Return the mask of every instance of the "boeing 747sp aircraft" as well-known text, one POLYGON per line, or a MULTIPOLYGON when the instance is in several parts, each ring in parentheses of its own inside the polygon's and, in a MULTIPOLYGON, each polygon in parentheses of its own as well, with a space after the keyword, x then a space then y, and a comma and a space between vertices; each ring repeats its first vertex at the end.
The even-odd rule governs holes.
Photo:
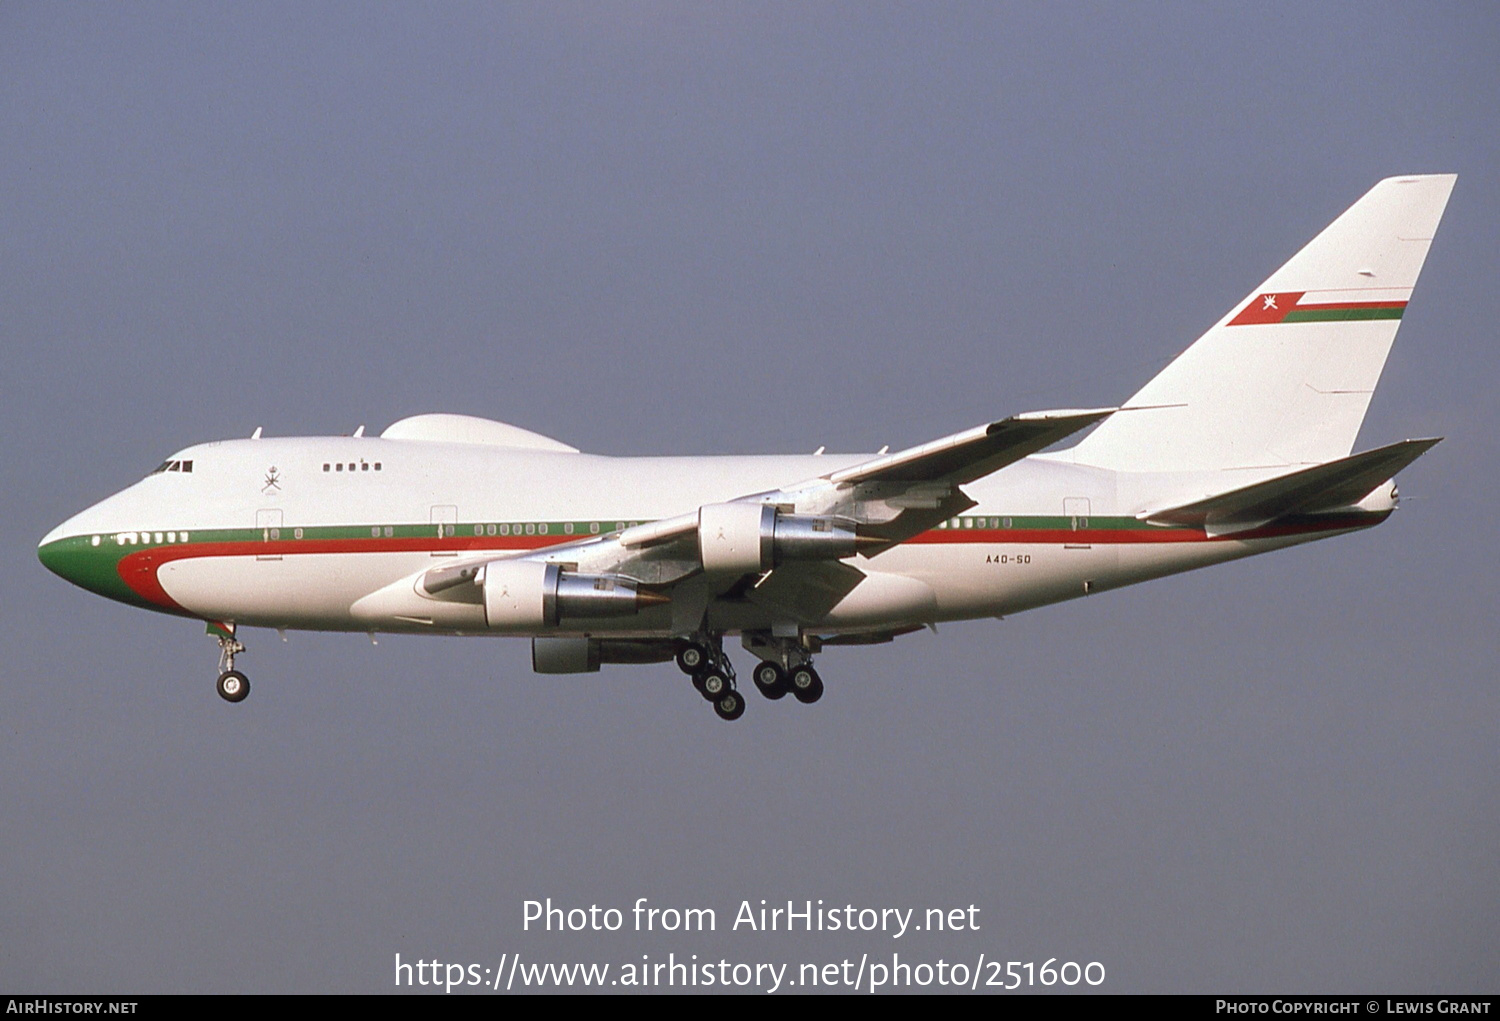
POLYGON ((537 672, 593 672, 603 663, 675 662, 723 719, 737 719, 746 708, 722 640, 735 635, 755 658, 752 680, 765 697, 818 701, 824 685, 812 662, 825 647, 883 642, 938 622, 1001 615, 1372 526, 1396 508, 1395 474, 1439 440, 1410 439, 1354 454, 1353 444, 1455 180, 1451 174, 1392 178, 1378 184, 1119 408, 1021 413, 893 454, 626 458, 591 455, 518 427, 462 415, 428 414, 400 420, 375 437, 253 438, 198 444, 171 455, 141 481, 66 520, 40 542, 43 565, 82 588, 138 607, 203 620, 222 647, 218 694, 233 703, 248 695, 248 679, 235 668, 240 627, 530 637, 537 672), (1093 425, 1094 430, 1069 449, 1040 452, 1093 425))

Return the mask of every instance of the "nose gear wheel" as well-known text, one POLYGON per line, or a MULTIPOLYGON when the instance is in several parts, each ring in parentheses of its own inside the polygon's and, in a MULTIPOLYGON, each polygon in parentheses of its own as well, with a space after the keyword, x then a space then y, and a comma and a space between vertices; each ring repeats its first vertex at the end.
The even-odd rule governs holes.
POLYGON ((216 689, 221 698, 233 704, 242 701, 248 696, 250 687, 248 679, 244 673, 235 669, 235 657, 245 652, 245 646, 235 638, 235 625, 229 624, 224 626, 227 633, 215 633, 220 647, 219 667, 220 671, 216 684, 216 689))

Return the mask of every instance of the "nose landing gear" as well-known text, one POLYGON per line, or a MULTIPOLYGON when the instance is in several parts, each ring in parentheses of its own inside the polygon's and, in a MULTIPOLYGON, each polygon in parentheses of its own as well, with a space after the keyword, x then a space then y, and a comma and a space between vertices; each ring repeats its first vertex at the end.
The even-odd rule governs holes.
POLYGON ((238 671, 231 670, 220 673, 216 686, 219 695, 227 701, 232 703, 241 701, 247 697, 249 692, 249 682, 245 675, 238 671))
POLYGON ((218 627, 210 624, 210 633, 214 633, 220 646, 219 673, 215 688, 222 699, 232 703, 243 701, 248 696, 250 687, 248 679, 245 674, 234 669, 236 655, 244 653, 246 647, 235 638, 235 625, 231 623, 218 627))

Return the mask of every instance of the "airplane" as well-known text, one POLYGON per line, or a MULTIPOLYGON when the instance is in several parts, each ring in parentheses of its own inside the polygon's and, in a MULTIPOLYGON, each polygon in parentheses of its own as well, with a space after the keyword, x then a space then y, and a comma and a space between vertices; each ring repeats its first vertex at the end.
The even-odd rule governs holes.
POLYGON ((457 414, 418 414, 368 436, 230 439, 174 452, 142 480, 61 523, 41 540, 37 556, 48 569, 91 592, 141 608, 201 620, 220 645, 219 696, 239 703, 250 685, 236 665, 241 627, 529 637, 537 673, 596 672, 602 663, 675 663, 721 719, 739 719, 746 707, 723 639, 734 635, 754 658, 753 684, 766 698, 818 702, 825 688, 813 658, 832 646, 883 643, 944 621, 998 617, 1196 568, 1368 528, 1385 520, 1397 506, 1395 475, 1441 439, 1409 439, 1353 454, 1354 441, 1457 176, 1427 175, 1383 179, 1120 407, 1021 413, 890 454, 695 457, 595 456, 514 425, 457 414), (1049 449, 1092 426, 1072 447, 1049 449))

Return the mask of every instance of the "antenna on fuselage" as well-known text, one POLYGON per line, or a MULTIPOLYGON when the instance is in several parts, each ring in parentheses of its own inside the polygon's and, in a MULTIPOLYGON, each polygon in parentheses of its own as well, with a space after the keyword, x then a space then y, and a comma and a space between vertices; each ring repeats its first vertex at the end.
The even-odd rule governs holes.
POLYGON ((250 438, 253 440, 257 440, 261 438, 263 427, 257 425, 250 438))

